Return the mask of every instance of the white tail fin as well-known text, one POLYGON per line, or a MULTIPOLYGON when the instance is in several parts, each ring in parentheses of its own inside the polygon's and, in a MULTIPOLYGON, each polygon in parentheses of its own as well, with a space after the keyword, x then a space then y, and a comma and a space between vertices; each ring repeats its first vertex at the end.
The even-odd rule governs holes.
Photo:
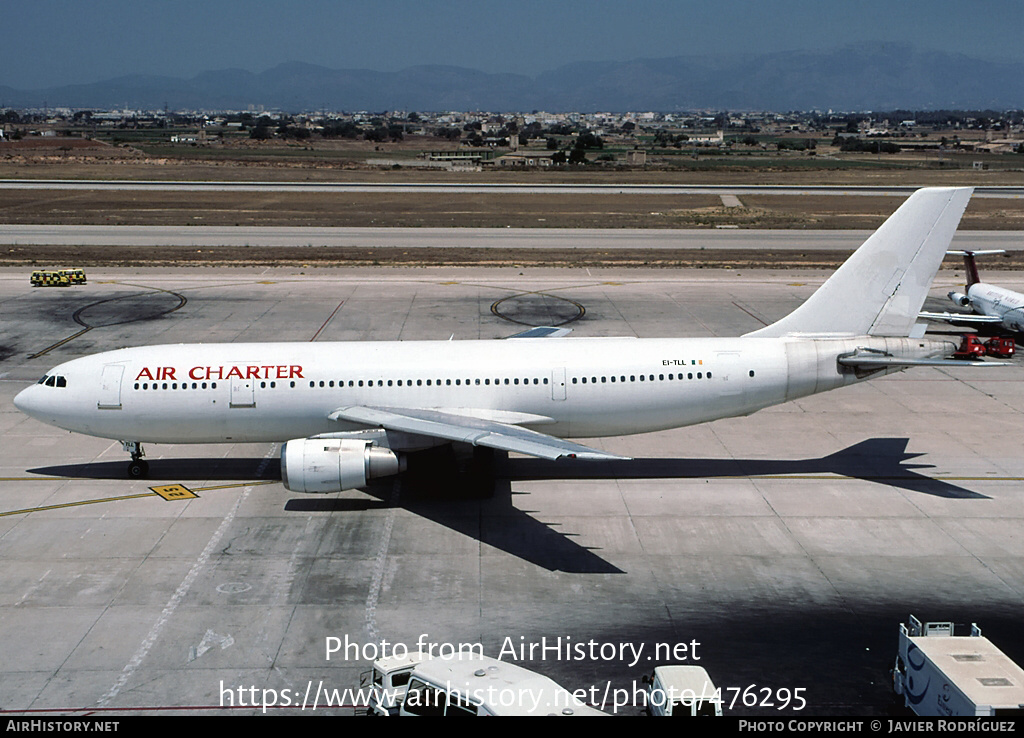
POLYGON ((746 335, 760 337, 777 337, 789 335, 846 335, 909 336, 940 265, 972 193, 973 188, 926 188, 917 191, 804 303, 792 313, 773 324, 746 335))

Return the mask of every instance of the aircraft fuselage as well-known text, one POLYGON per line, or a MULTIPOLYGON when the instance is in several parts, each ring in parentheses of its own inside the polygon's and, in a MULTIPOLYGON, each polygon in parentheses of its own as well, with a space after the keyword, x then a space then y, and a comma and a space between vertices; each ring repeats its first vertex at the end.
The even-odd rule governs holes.
POLYGON ((436 408, 452 414, 522 425, 554 436, 583 438, 643 433, 747 414, 768 406, 853 383, 894 369, 857 372, 837 364, 837 357, 864 347, 919 359, 948 355, 950 343, 934 339, 862 337, 844 338, 695 338, 673 339, 599 338, 550 338, 473 341, 443 341, 168 345, 122 349, 66 362, 48 373, 61 381, 33 385, 17 396, 15 405, 40 420, 76 432, 113 439, 157 443, 274 442, 366 427, 327 418, 337 407, 436 408))
POLYGON ((972 308, 977 312, 983 315, 992 315, 1000 317, 1005 328, 1013 331, 1024 332, 1024 295, 1001 287, 979 282, 968 286, 967 294, 972 308))

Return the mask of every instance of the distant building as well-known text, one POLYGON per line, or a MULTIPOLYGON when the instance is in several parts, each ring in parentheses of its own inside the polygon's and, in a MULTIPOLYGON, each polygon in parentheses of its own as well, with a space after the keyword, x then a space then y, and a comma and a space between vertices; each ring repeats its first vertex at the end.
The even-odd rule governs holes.
POLYGON ((479 163, 485 160, 492 160, 495 156, 495 151, 488 149, 458 149, 454 150, 432 151, 426 153, 426 158, 431 161, 463 162, 467 161, 475 163, 479 163))
POLYGON ((724 134, 723 130, 719 130, 714 134, 701 134, 689 135, 688 142, 686 143, 697 144, 708 144, 712 145, 724 143, 724 134))
POLYGON ((521 167, 548 167, 552 165, 551 157, 556 152, 512 152, 497 158, 496 161, 500 166, 508 168, 521 167))

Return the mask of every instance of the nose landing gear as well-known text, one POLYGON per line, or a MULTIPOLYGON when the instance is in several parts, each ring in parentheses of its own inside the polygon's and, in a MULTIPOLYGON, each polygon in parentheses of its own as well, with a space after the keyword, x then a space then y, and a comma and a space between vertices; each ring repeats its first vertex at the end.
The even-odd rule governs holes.
POLYGON ((142 459, 145 454, 140 442, 134 441, 121 441, 123 449, 131 455, 131 460, 127 469, 127 474, 130 479, 140 479, 148 476, 149 468, 148 462, 142 459))

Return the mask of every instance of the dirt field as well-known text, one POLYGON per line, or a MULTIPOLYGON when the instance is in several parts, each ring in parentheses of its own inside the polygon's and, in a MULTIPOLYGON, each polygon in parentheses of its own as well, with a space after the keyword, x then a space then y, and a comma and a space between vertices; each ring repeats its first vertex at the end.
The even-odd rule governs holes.
MULTIPOLYGON (((0 201, 0 224, 326 226, 610 228, 710 228, 727 225, 754 228, 875 229, 905 198, 856 196, 741 196, 744 207, 724 207, 718 195, 581 194, 565 193, 549 194, 343 193, 148 192, 8 190, 0 201)), ((1024 200, 974 198, 960 227, 966 230, 1024 230, 1024 200)))
POLYGON ((1024 184, 1024 171, 992 170, 984 171, 967 168, 933 169, 887 163, 879 167, 868 163, 852 168, 805 167, 795 168, 780 161, 777 168, 770 165, 745 167, 740 164, 725 167, 713 160, 689 163, 687 168, 642 170, 593 166, 579 169, 515 171, 452 172, 439 170, 368 168, 358 161, 269 159, 207 161, 161 157, 125 156, 116 149, 108 153, 41 156, 0 156, 0 179, 167 179, 232 181, 387 182, 608 182, 666 184, 778 184, 971 185, 1024 184))
POLYGON ((382 144, 358 140, 261 141, 228 137, 208 145, 173 144, 151 131, 118 131, 126 142, 112 143, 63 137, 33 138, 0 143, 0 178, 57 179, 157 179, 251 181, 478 182, 596 182, 708 184, 880 184, 1024 184, 1024 157, 1017 155, 989 155, 972 151, 909 150, 886 156, 845 153, 820 141, 814 158, 800 151, 755 151, 739 146, 724 153, 700 153, 694 158, 688 150, 650 149, 646 167, 639 169, 624 166, 625 150, 632 149, 635 141, 610 139, 606 152, 617 158, 614 163, 593 161, 586 166, 551 169, 511 170, 486 168, 479 172, 372 166, 367 163, 376 160, 412 165, 421 164, 424 151, 456 149, 451 141, 419 136, 382 144), (987 169, 973 169, 978 163, 987 169))
MULTIPOLYGON (((330 226, 602 228, 712 228, 725 225, 752 228, 874 229, 901 204, 904 198, 758 195, 741 197, 743 207, 725 207, 719 197, 707 195, 474 194, 412 193, 205 193, 6 190, 0 200, 0 224, 330 226)), ((562 170, 460 172, 372 168, 333 151, 321 156, 251 145, 244 147, 252 158, 212 158, 204 148, 183 148, 180 156, 149 156, 128 147, 106 146, 96 151, 28 151, 29 147, 0 151, 0 179, 80 179, 356 182, 549 183, 855 185, 1024 185, 1023 171, 920 168, 899 160, 847 162, 848 168, 835 168, 823 159, 798 168, 780 158, 778 167, 717 166, 715 157, 687 164, 690 168, 635 170, 596 167, 562 170)), ((426 265, 607 266, 835 268, 846 256, 836 252, 744 251, 529 251, 511 260, 488 249, 430 249, 244 248, 135 250, 131 255, 110 248, 0 247, 0 265, 198 265, 202 264, 323 266, 336 265, 426 265)), ((1024 230, 1024 200, 976 198, 971 202, 960 227, 964 230, 1024 230)), ((1024 267, 1016 255, 1000 264, 1005 270, 1024 267)), ((386 157, 398 153, 385 149, 356 153, 386 157)))

